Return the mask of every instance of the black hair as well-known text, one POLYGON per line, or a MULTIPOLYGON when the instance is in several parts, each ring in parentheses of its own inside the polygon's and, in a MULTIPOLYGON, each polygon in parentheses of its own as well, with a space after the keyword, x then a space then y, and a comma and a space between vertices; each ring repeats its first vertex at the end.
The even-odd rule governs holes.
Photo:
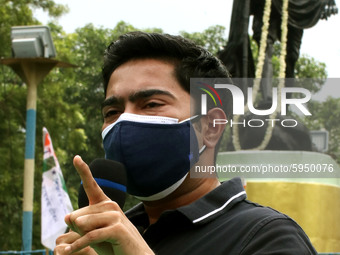
MULTIPOLYGON (((104 90, 106 95, 107 87, 111 76, 115 69, 126 62, 131 60, 138 59, 153 58, 173 62, 175 67, 175 77, 184 90, 190 93, 190 78, 229 78, 229 73, 226 68, 220 60, 214 56, 208 51, 183 37, 157 33, 149 33, 137 31, 121 35, 118 40, 111 43, 105 52, 104 57, 104 63, 102 71, 104 82, 104 90)), ((229 118, 231 107, 223 108, 229 118)), ((231 100, 222 100, 228 104, 231 100)), ((228 94, 224 91, 222 94, 228 94)))

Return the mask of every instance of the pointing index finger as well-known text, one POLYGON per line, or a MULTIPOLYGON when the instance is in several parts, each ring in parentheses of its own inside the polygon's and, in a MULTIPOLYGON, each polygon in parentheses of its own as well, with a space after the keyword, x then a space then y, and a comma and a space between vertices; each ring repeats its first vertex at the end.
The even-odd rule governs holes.
POLYGON ((73 160, 73 163, 83 183, 83 186, 88 198, 89 202, 90 205, 100 203, 100 202, 110 200, 105 194, 99 186, 93 177, 89 167, 82 159, 79 155, 76 155, 73 160))

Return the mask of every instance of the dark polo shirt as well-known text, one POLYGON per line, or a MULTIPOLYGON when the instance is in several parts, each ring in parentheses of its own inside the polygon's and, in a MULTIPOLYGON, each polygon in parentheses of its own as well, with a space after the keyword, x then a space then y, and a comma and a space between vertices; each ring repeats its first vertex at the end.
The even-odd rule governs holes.
POLYGON ((200 199, 187 206, 164 212, 156 223, 149 226, 148 218, 141 203, 125 213, 127 217, 139 230, 148 244, 157 255, 175 255, 188 254, 197 255, 240 254, 244 255, 265 254, 291 254, 298 255, 317 254, 306 235, 297 223, 287 216, 267 207, 248 201, 240 179, 236 178, 224 183, 200 199))

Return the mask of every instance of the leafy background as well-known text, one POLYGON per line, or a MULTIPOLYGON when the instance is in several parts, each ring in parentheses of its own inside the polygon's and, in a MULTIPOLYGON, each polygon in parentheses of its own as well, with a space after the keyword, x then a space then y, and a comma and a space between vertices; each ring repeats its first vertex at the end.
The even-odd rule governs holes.
MULTIPOLYGON (((94 27, 91 23, 78 29, 73 33, 67 34, 58 24, 57 19, 68 11, 67 7, 55 3, 51 0, 18 0, 14 1, 0 0, 0 57, 4 58, 11 57, 10 30, 12 26, 40 24, 33 14, 33 10, 41 9, 56 19, 49 24, 59 60, 77 64, 77 68, 54 69, 38 87, 37 118, 35 169, 33 240, 32 249, 39 249, 43 248, 40 242, 40 195, 42 171, 42 127, 46 126, 51 135, 55 151, 61 166, 73 206, 77 209, 77 198, 79 178, 71 163, 74 155, 79 154, 87 162, 104 155, 101 138, 101 131, 102 119, 100 111, 100 104, 104 97, 101 74, 102 58, 104 50, 111 41, 116 39, 121 34, 139 29, 121 21, 113 28, 94 27)), ((1 64, 0 69, 0 200, 0 250, 21 250, 21 244, 24 153, 25 144, 26 108, 26 85, 14 73, 10 68, 1 64)), ((328 153, 340 163, 340 128, 338 124, 340 116, 340 99, 329 98, 324 102, 311 102, 309 106, 314 116, 313 121, 306 121, 307 126, 312 130, 325 129, 330 132, 330 144, 328 153)), ((217 25, 208 28, 202 32, 188 33, 182 30, 180 34, 196 42, 216 54, 227 42, 225 35, 225 28, 217 25)), ((325 64, 321 63, 309 56, 301 56, 296 67, 296 77, 313 78, 318 79, 309 89, 314 92, 319 91, 327 75, 325 64)), ((277 44, 273 61, 276 74, 278 69, 279 44, 277 44)), ((138 201, 129 196, 124 210, 130 207, 138 201)), ((143 29, 147 31, 163 32, 160 28, 143 29)), ((256 57, 257 49, 256 44, 252 43, 253 53, 256 57)), ((221 147, 222 151, 227 141, 225 140, 221 147)))

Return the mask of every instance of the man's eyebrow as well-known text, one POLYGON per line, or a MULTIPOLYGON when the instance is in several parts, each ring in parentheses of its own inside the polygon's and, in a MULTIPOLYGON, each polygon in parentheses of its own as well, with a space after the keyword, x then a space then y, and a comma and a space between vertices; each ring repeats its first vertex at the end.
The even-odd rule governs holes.
POLYGON ((124 101, 122 98, 114 97, 116 96, 112 96, 104 100, 101 104, 101 109, 103 110, 104 107, 114 105, 122 104, 123 100, 124 101))
POLYGON ((170 98, 175 98, 175 96, 171 93, 167 91, 155 89, 148 89, 150 90, 146 90, 138 91, 129 96, 129 101, 134 102, 140 99, 143 99, 148 98, 154 95, 164 95, 172 97, 170 98))
MULTIPOLYGON (((129 101, 134 102, 140 99, 143 99, 148 98, 154 95, 166 95, 172 97, 170 98, 175 98, 175 96, 171 93, 167 91, 155 89, 148 89, 150 90, 146 90, 138 91, 134 93, 129 96, 129 101)), ((102 109, 107 106, 116 105, 120 105, 124 103, 124 99, 119 97, 111 96, 103 101, 101 104, 101 109, 102 109)))

